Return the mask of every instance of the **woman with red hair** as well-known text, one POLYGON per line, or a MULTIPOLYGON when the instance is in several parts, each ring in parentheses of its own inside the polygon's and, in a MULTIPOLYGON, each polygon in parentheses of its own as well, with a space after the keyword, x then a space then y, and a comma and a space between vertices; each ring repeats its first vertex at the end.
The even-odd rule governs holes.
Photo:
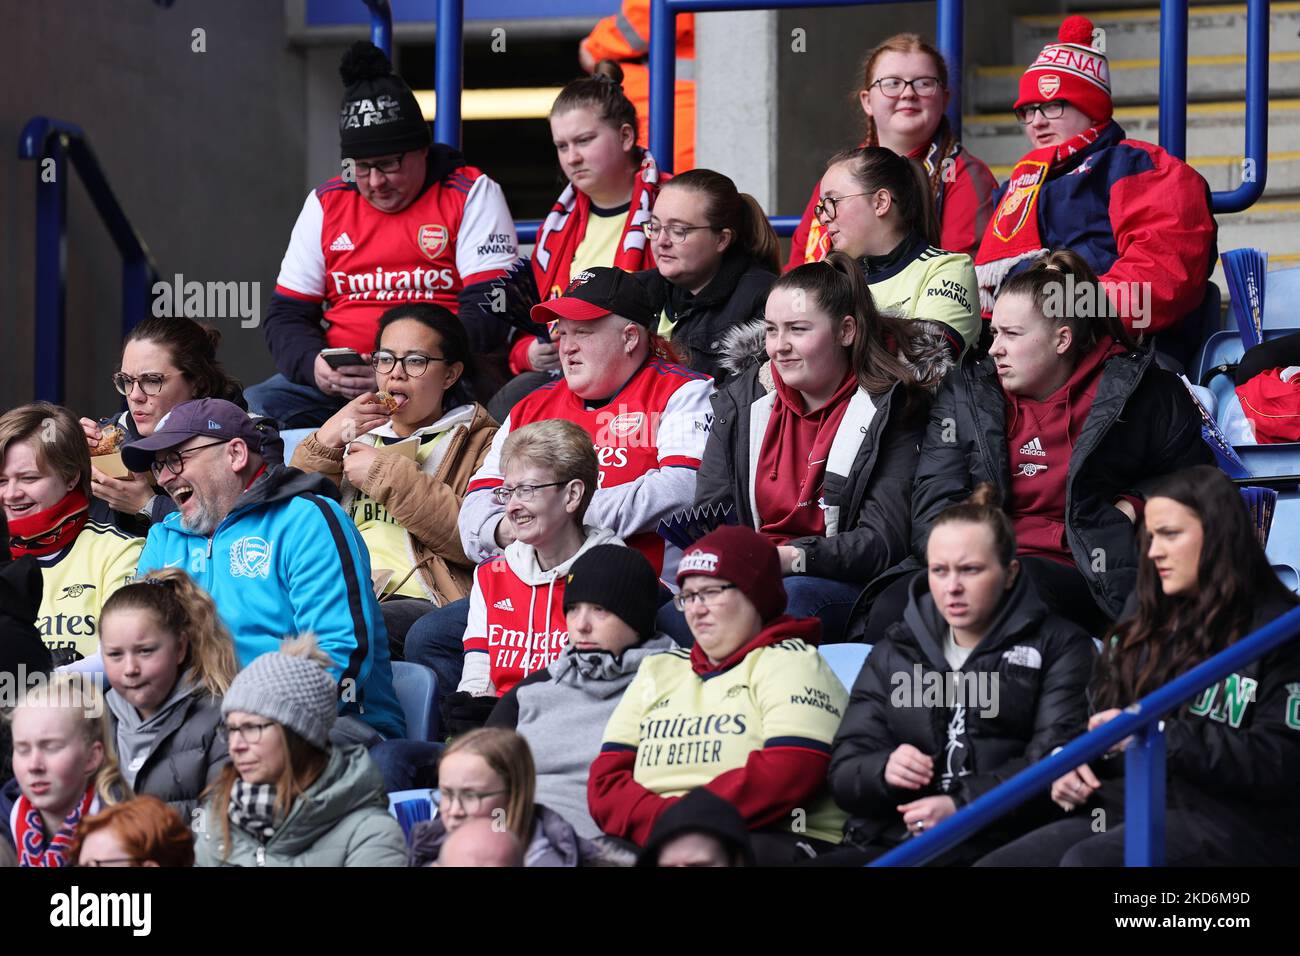
POLYGON ((191 867, 194 862, 194 837, 178 811, 154 796, 144 795, 123 803, 115 805, 84 819, 71 844, 70 855, 77 866, 191 867))

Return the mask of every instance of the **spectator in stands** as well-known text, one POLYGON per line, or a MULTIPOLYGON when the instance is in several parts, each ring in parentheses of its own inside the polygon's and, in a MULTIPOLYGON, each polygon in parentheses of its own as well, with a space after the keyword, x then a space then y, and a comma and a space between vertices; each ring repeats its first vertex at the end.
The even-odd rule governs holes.
MULTIPOLYGON (((866 131, 861 146, 881 146, 923 164, 939 228, 938 245, 943 249, 974 256, 993 210, 997 182, 984 162, 967 151, 952 133, 946 114, 950 99, 947 64, 939 51, 919 34, 903 33, 890 37, 869 52, 862 68, 863 84, 857 95, 865 117, 866 131)), ((815 189, 793 238, 787 269, 824 258, 831 248, 830 237, 816 210, 822 199, 821 183, 815 189)))
MULTIPOLYGON (((1149 483, 1175 470, 1213 460, 1201 436, 1201 418, 1181 381, 1157 367, 1150 349, 1132 345, 1123 326, 1111 315, 1093 317, 1084 300, 1101 293, 1090 269, 1078 254, 1062 250, 1008 281, 997 303, 992 323, 993 341, 987 358, 967 355, 960 368, 949 374, 934 401, 912 494, 913 546, 918 557, 936 517, 948 506, 965 500, 982 481, 996 485, 1015 528, 1019 562, 1049 609, 1097 634, 1119 614, 1136 581, 1138 557, 1135 527, 1149 483)), ((905 577, 874 602, 867 638, 878 637, 899 615, 908 591, 905 577)))
POLYGON ((839 841, 844 816, 833 804, 825 783, 831 743, 849 696, 816 649, 821 629, 818 620, 786 616, 778 550, 767 538, 746 527, 726 526, 709 533, 684 553, 678 571, 678 606, 684 610, 696 643, 690 650, 676 649, 646 658, 611 717, 589 779, 589 807, 594 820, 607 834, 645 845, 657 820, 687 792, 702 786, 737 807, 746 822, 759 864, 789 863, 815 856, 839 841))
POLYGON ((42 402, 18 407, 0 416, 0 495, 8 525, 9 547, 14 557, 32 557, 43 574, 43 593, 37 626, 57 666, 92 657, 97 652, 100 611, 107 598, 132 577, 144 542, 115 526, 109 506, 90 497, 91 459, 81 427, 67 409, 42 402))
POLYGON ((497 427, 482 405, 465 400, 461 384, 472 359, 468 337, 456 317, 439 305, 418 303, 394 307, 381 315, 373 360, 379 386, 398 406, 391 412, 373 391, 356 397, 298 445, 291 463, 306 472, 320 472, 342 486, 342 506, 350 515, 370 553, 372 574, 392 572, 380 607, 396 657, 401 653, 408 629, 424 612, 468 596, 473 566, 461 547, 456 520, 469 478, 481 466, 497 427), (394 444, 413 450, 411 455, 385 450, 394 444))
POLYGON ((753 866, 755 862, 748 831, 743 820, 735 806, 703 787, 691 791, 670 807, 658 818, 638 859, 637 866, 678 867, 728 867, 753 866))
POLYGON ((969 255, 944 251, 935 245, 937 234, 928 185, 921 165, 884 147, 866 146, 833 157, 821 182, 820 196, 815 212, 828 234, 830 247, 858 259, 879 310, 915 320, 926 320, 942 332, 955 360, 978 339, 980 329, 975 272, 969 255))
POLYGON ((669 637, 655 632, 655 617, 658 604, 658 579, 644 556, 626 547, 606 543, 592 548, 573 561, 562 597, 570 643, 556 661, 526 677, 500 699, 487 724, 516 730, 528 742, 536 767, 536 799, 564 817, 583 838, 597 840, 603 836, 587 809, 588 770, 600 751, 601 735, 625 688, 630 684, 643 660, 676 646, 669 637))
POLYGON ((780 270, 779 240, 754 197, 738 192, 732 179, 711 170, 694 168, 664 183, 645 229, 655 256, 655 268, 638 273, 661 312, 657 333, 672 342, 675 351, 689 367, 712 376, 719 385, 726 379, 724 359, 728 333, 760 316, 766 296, 780 270))
MULTIPOLYGON (((1217 255, 1208 184, 1198 172, 1157 145, 1130 139, 1113 119, 1109 69, 1105 54, 1091 47, 1092 22, 1078 15, 1067 17, 1060 27, 1058 43, 1048 44, 1021 79, 1015 109, 1032 148, 1013 169, 976 257, 982 311, 988 316, 1005 282, 1052 249, 1071 248, 1102 278, 1112 306, 1134 337, 1172 331, 1201 306, 1217 255)), ((1198 321, 1181 330, 1183 342, 1162 335, 1161 347, 1186 362, 1200 345, 1202 330, 1198 321)))
MULTIPOLYGON (((542 225, 532 260, 532 272, 540 299, 547 300, 564 295, 572 279, 595 267, 615 267, 631 273, 654 265, 654 257, 643 227, 649 220, 663 178, 650 152, 637 145, 637 112, 623 92, 621 67, 611 61, 599 63, 593 76, 572 81, 564 87, 551 108, 550 124, 560 166, 568 182, 542 225)), ((516 337, 510 355, 510 369, 519 376, 488 404, 495 420, 503 421, 518 401, 559 374, 562 363, 556 329, 552 328, 550 344, 526 335, 516 337)))
POLYGON ((360 40, 347 51, 339 71, 346 87, 339 121, 344 173, 309 193, 292 233, 266 317, 265 335, 279 374, 247 391, 250 408, 271 416, 283 427, 317 427, 350 400, 375 390, 375 373, 368 363, 379 315, 399 299, 437 304, 459 315, 476 354, 486 355, 504 344, 509 327, 491 312, 491 288, 518 260, 515 228, 501 188, 450 146, 433 143, 415 97, 379 49, 360 40), (358 364, 334 368, 319 354, 324 346, 355 349, 358 364), (330 326, 321 332, 322 309, 330 326))
MULTIPOLYGON (((915 834, 923 833, 1082 732, 1086 718, 1086 689, 1095 653, 1091 639, 1080 627, 1049 612, 1020 571, 1013 528, 992 485, 984 484, 967 502, 947 508, 933 521, 927 543, 927 577, 914 579, 905 613, 872 650, 852 690, 844 720, 835 738, 828 782, 838 805, 853 815, 846 828, 847 849, 823 860, 860 866, 915 834)), ((1029 803, 945 857, 946 863, 971 862, 995 845, 1047 819, 1053 807, 1043 800, 1029 803)))
POLYGON ((439 808, 435 819, 417 824, 411 832, 410 866, 426 866, 436 861, 448 837, 471 820, 488 819, 510 831, 525 848, 523 865, 531 867, 574 867, 602 855, 596 846, 580 838, 562 816, 535 802, 535 770, 528 743, 515 732, 500 728, 481 728, 457 737, 448 745, 439 766, 439 808))
MULTIPOLYGON (((648 56, 650 37, 650 0, 620 0, 618 13, 601 19, 579 45, 579 61, 585 72, 592 73, 603 59, 617 61, 624 75, 623 85, 636 111, 638 138, 645 143, 649 141, 649 77, 648 56)), ((695 167, 695 94, 694 15, 689 13, 680 13, 674 17, 676 69, 674 100, 674 142, 673 169, 679 173, 695 167)))
POLYGON ((381 776, 362 746, 331 744, 331 727, 336 721, 338 688, 331 675, 334 665, 309 634, 282 643, 279 650, 258 656, 234 678, 221 706, 231 759, 215 783, 195 824, 197 866, 404 866, 405 841, 400 824, 389 815, 381 776))
POLYGON ((510 830, 500 828, 491 820, 484 818, 473 818, 465 822, 446 838, 436 862, 428 865, 444 867, 524 867, 524 848, 518 837, 510 830))
MULTIPOLYGON (((1093 684, 1091 729, 1114 719, 1139 700, 1296 607, 1297 599, 1274 575, 1237 489, 1217 468, 1200 465, 1163 478, 1152 490, 1145 509, 1141 566, 1126 616, 1106 645, 1093 684)), ((1293 641, 1245 665, 1163 720, 1166 754, 1165 864, 1172 866, 1296 865, 1300 860, 1300 842, 1295 823, 1295 795, 1300 784, 1300 645, 1293 641)), ((1122 866, 1125 856, 1123 760, 1102 759, 1077 768, 1054 782, 1050 796, 1072 816, 1042 828, 984 858, 980 865, 1041 866, 1122 866), (1103 833, 1089 823, 1103 809, 1107 823, 1103 833)), ((1117 756, 1134 740, 1130 737, 1113 746, 1106 757, 1117 756)))
POLYGON ((714 397, 714 424, 700 469, 695 505, 731 507, 740 523, 757 529, 778 547, 788 600, 786 612, 796 617, 820 616, 828 643, 839 639, 863 584, 904 559, 910 548, 909 498, 929 397, 924 386, 936 384, 952 363, 940 337, 924 335, 920 326, 878 311, 853 259, 834 251, 825 260, 801 266, 779 278, 768 297, 763 325, 767 362, 747 369, 714 397))
POLYGON ((107 808, 83 820, 74 837, 68 855, 78 867, 190 867, 194 865, 194 836, 180 812, 152 795, 143 795, 107 808))
MULTIPOLYGON (((40 567, 31 557, 13 558, 10 553, 7 525, 4 512, 0 508, 0 680, 10 680, 15 687, 26 687, 30 678, 50 671, 52 665, 50 652, 42 640, 36 626, 42 599, 42 579, 40 567)), ((8 722, 0 718, 0 788, 12 778, 11 758, 12 743, 8 722)), ((3 841, 0 841, 0 853, 4 852, 3 841)))
POLYGON ((101 616, 101 645, 105 671, 111 687, 106 696, 121 773, 136 794, 150 794, 171 804, 188 820, 198 804, 200 793, 214 781, 228 759, 225 742, 219 735, 220 701, 236 672, 234 645, 210 598, 180 567, 156 572, 115 592, 105 604, 101 616))
POLYGON ((2 831, 16 849, 19 867, 60 867, 70 865, 68 851, 80 821, 104 807, 131 797, 119 773, 101 691, 90 674, 66 673, 28 685, 10 717, 13 744, 13 766, 15 777, 0 792, 0 818, 11 824, 2 831))
MULTIPOLYGON (((119 430, 113 450, 120 450, 120 445, 151 435, 161 420, 179 403, 198 398, 215 397, 246 407, 240 383, 228 376, 217 358, 220 331, 184 317, 148 317, 129 332, 123 346, 120 368, 113 376, 113 385, 127 399, 128 411, 97 420, 84 418, 80 422, 94 456, 110 425, 119 430)), ((109 504, 123 518, 143 516, 143 534, 149 523, 159 521, 176 508, 173 501, 155 488, 147 472, 118 479, 96 468, 92 459, 91 489, 95 497, 109 504)))
POLYGON ((387 638, 379 608, 371 589, 368 553, 358 531, 334 499, 338 491, 326 477, 266 463, 262 454, 264 437, 236 405, 216 399, 204 399, 179 405, 155 434, 124 447, 124 463, 134 471, 149 468, 180 509, 152 528, 139 561, 139 574, 168 567, 182 567, 211 595, 234 638, 236 656, 242 665, 279 647, 286 633, 314 633, 333 662, 332 672, 341 689, 338 737, 371 742, 377 735, 400 736, 405 732, 402 714, 393 689, 387 638))

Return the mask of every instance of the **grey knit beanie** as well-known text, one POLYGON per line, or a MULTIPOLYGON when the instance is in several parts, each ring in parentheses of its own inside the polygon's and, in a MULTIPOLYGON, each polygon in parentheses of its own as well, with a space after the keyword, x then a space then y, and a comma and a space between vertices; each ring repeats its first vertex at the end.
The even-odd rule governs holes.
POLYGON ((328 735, 337 718, 338 699, 336 682, 324 667, 310 657, 279 651, 260 655, 235 676, 222 702, 222 717, 234 711, 254 714, 274 721, 292 730, 308 742, 323 750, 328 748, 328 735))

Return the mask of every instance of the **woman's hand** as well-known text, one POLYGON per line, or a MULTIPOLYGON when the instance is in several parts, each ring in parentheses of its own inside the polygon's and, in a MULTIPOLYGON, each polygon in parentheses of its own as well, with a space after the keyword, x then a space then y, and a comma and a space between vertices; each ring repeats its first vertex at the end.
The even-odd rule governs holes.
POLYGON ((933 762, 930 757, 909 744, 902 744, 891 753, 884 770, 884 780, 891 786, 902 789, 917 790, 929 784, 933 776, 933 762))
POLYGON ((94 420, 87 418, 81 418, 80 422, 89 446, 93 448, 97 445, 102 436, 102 430, 99 424, 94 420))
MULTIPOLYGON (((1091 731, 1121 715, 1123 711, 1117 708, 1113 708, 1093 715, 1089 721, 1088 730, 1091 731)), ((1123 752, 1135 739, 1130 735, 1109 748, 1108 752, 1123 752)))
POLYGON ((115 511, 130 514, 138 513, 151 501, 155 493, 146 475, 133 473, 128 478, 114 478, 98 470, 92 463, 91 474, 92 495, 107 503, 115 511))
POLYGON ((337 369, 330 366, 322 356, 318 354, 314 363, 313 372, 317 388, 324 394, 353 399, 375 389, 377 384, 375 372, 369 363, 371 357, 370 353, 361 353, 361 357, 365 364, 359 365, 341 366, 337 369))
POLYGON ((364 489, 364 485, 371 468, 379 452, 372 446, 361 443, 356 443, 349 446, 349 450, 343 461, 343 472, 349 482, 355 487, 364 489))
POLYGON ((385 406, 379 402, 374 391, 367 391, 345 405, 325 422, 317 431, 316 440, 327 447, 336 449, 345 447, 356 439, 388 421, 390 416, 385 406))
POLYGON ((1086 803, 1095 791, 1101 787, 1101 783, 1089 766, 1084 764, 1054 781, 1051 790, 1051 799, 1064 810, 1069 812, 1086 803))
POLYGON ((1121 498, 1114 501, 1114 507, 1126 516, 1130 522, 1136 524, 1137 519, 1136 510, 1130 501, 1126 499, 1121 498))
POLYGON ((903 816, 903 821, 909 831, 915 834, 919 834, 931 829, 956 812, 955 801, 948 795, 934 795, 895 807, 903 816))

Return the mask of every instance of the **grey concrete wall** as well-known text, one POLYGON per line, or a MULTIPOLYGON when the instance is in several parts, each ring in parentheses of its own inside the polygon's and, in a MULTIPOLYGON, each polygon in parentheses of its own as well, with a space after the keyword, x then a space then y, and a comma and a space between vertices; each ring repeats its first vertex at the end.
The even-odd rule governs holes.
MULTIPOLYGON (((125 210, 153 253, 164 277, 178 272, 195 281, 260 281, 263 312, 271 293, 288 235, 306 192, 303 54, 286 46, 283 5, 269 0, 183 0, 168 10, 144 0, 43 0, 39 3, 6 3, 2 15, 6 39, 5 96, 0 99, 0 345, 6 360, 0 382, 0 409, 30 399, 32 393, 35 165, 15 158, 19 134, 27 118, 44 113, 84 127, 125 210), (192 52, 191 30, 206 30, 206 53, 192 52)), ((69 405, 80 412, 108 412, 119 399, 108 382, 120 356, 120 272, 118 256, 79 182, 70 183, 68 222, 69 405)), ((241 329, 238 318, 211 320, 224 334, 221 358, 249 384, 272 371, 260 329, 241 329)))

